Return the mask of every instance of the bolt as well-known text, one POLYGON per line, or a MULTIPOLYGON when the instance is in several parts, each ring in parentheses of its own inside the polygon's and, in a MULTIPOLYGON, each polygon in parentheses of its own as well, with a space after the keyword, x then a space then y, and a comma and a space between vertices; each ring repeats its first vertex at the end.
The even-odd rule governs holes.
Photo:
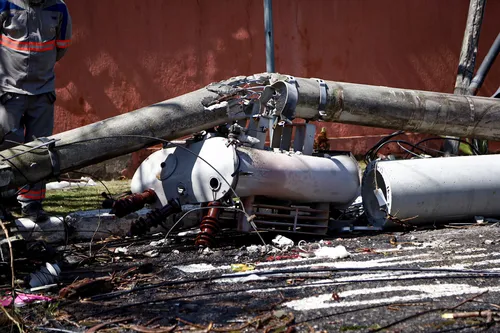
POLYGON ((184 186, 183 185, 179 185, 177 189, 179 195, 185 195, 186 190, 184 186))

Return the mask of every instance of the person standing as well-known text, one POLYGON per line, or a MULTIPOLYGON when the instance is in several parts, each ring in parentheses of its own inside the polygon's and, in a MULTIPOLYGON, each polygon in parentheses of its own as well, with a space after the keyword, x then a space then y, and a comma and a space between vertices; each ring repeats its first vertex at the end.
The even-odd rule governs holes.
MULTIPOLYGON (((46 137, 52 135, 54 123, 55 81, 54 69, 56 62, 63 58, 71 42, 72 30, 71 18, 67 6, 63 0, 0 0, 0 127, 5 133, 1 139, 0 151, 16 145, 31 141, 35 138, 46 137)), ((20 203, 23 216, 29 217, 39 223, 48 217, 43 209, 42 202, 45 197, 45 182, 30 184, 20 190, 17 199, 20 203)))

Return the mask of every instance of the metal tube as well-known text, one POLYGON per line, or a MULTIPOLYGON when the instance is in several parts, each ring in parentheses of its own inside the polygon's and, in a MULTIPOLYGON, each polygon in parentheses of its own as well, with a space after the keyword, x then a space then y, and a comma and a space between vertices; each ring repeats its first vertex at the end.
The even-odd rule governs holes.
POLYGON ((274 43, 274 37, 272 7, 272 0, 264 0, 264 19, 265 29, 266 51, 266 71, 269 73, 274 73, 275 71, 274 43))
POLYGON ((416 132, 465 137, 473 137, 483 139, 500 140, 500 100, 491 98, 465 96, 413 90, 328 81, 324 81, 324 88, 314 79, 295 78, 297 84, 293 84, 283 81, 278 81, 273 85, 279 95, 276 104, 282 114, 287 114, 290 118, 319 119, 326 121, 395 129, 416 132), (324 106, 321 101, 325 95, 324 106), (295 101, 291 101, 295 95, 295 101))
POLYGON ((472 156, 418 159, 395 161, 380 161, 372 162, 367 168, 364 175, 361 189, 364 207, 370 222, 378 227, 388 227, 396 224, 387 218, 387 213, 408 224, 418 224, 436 221, 447 221, 463 219, 470 219, 478 215, 490 217, 500 216, 500 170, 497 166, 500 162, 500 155, 484 155, 482 156, 472 156))
MULTIPOLYGON (((57 140, 54 150, 59 158, 59 168, 61 173, 73 170, 129 153, 159 142, 152 137, 168 139, 174 139, 201 130, 206 129, 239 117, 244 117, 244 113, 232 115, 227 107, 215 108, 207 111, 202 104, 203 100, 219 98, 218 94, 204 88, 199 90, 134 111, 55 135, 51 138, 57 140), (134 137, 135 136, 147 136, 146 138, 134 137)), ((53 173, 51 160, 46 148, 40 148, 10 159, 10 157, 40 144, 37 140, 33 142, 2 151, 0 155, 4 161, 9 160, 9 164, 13 165, 14 178, 12 184, 21 185, 32 183, 51 177, 53 173)))
POLYGON ((477 92, 481 87, 489 71, 497 56, 500 51, 500 32, 496 38, 490 49, 485 57, 478 70, 469 87, 469 95, 476 95, 477 92))
MULTIPOLYGON (((392 128, 416 132, 500 140, 500 100, 491 98, 462 96, 421 91, 307 79, 296 79, 296 84, 281 80, 286 76, 265 74, 248 77, 260 84, 272 81, 277 94, 269 95, 275 100, 278 111, 291 118, 315 119, 368 126, 392 128), (272 77, 279 77, 277 82, 272 77)), ((238 88, 238 82, 246 83, 245 78, 238 77, 151 106, 53 136, 56 141, 52 156, 59 160, 57 169, 63 173, 132 152, 158 142, 153 137, 173 139, 226 122, 246 117, 244 104, 240 100, 245 88, 238 88), (207 101, 224 101, 205 108, 207 101), (149 136, 142 139, 136 136, 149 136)), ((45 147, 28 151, 40 145, 39 140, 0 152, 4 165, 11 164, 14 175, 13 185, 33 183, 53 176, 54 172, 49 153, 45 147)))
POLYGON ((359 194, 360 177, 358 164, 355 159, 350 156, 342 155, 322 158, 298 154, 288 154, 277 152, 273 152, 243 147, 239 147, 237 150, 240 161, 239 176, 236 190, 240 197, 263 196, 308 203, 313 202, 329 202, 337 208, 344 208, 352 203, 359 194))
POLYGON ((182 200, 186 203, 204 203, 225 198, 228 194, 232 196, 228 183, 234 188, 237 195, 241 198, 253 196, 263 196, 306 203, 315 202, 327 202, 343 207, 350 204, 359 194, 360 178, 358 164, 354 158, 344 155, 327 158, 316 157, 299 154, 289 154, 244 147, 227 146, 227 139, 216 137, 190 144, 187 148, 195 152, 217 170, 220 174, 216 173, 210 166, 183 149, 177 148, 166 149, 153 153, 137 170, 131 182, 132 192, 139 193, 147 189, 153 189, 162 205, 167 199, 179 197, 178 187, 181 183, 183 187, 182 200))

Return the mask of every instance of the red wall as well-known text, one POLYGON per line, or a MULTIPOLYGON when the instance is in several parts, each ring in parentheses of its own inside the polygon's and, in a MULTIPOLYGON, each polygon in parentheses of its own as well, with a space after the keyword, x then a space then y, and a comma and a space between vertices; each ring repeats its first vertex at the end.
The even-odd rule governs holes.
MULTIPOLYGON (((56 131, 60 132, 132 110, 194 90, 211 82, 237 75, 265 72, 265 46, 263 26, 263 0, 66 0, 73 18, 74 30, 73 44, 65 58, 57 66, 57 86, 56 131)), ((324 79, 444 92, 452 92, 466 20, 469 0, 405 0, 275 0, 273 4, 276 52, 276 71, 283 73, 306 77, 320 77, 324 79)), ((362 154, 383 134, 392 131, 348 125, 329 124, 328 135, 333 138, 331 149, 348 149, 362 154)), ((499 31, 500 1, 487 1, 477 60, 479 65, 499 31)), ((500 84, 500 59, 497 59, 481 91, 481 95, 491 95, 500 84)))

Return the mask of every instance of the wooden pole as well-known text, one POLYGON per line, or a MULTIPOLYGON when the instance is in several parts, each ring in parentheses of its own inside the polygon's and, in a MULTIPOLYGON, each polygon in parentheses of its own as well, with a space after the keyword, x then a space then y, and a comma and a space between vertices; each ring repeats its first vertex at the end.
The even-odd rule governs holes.
MULTIPOLYGON (((486 0, 470 0, 468 15, 459 61, 455 86, 454 94, 461 95, 468 95, 468 91, 474 72, 479 38, 483 17, 486 0)), ((456 140, 445 140, 443 148, 446 155, 457 155, 459 148, 459 142, 456 140)))
POLYGON ((474 73, 478 44, 483 17, 486 0, 470 0, 469 12, 461 50, 455 87, 454 94, 466 95, 474 73))

